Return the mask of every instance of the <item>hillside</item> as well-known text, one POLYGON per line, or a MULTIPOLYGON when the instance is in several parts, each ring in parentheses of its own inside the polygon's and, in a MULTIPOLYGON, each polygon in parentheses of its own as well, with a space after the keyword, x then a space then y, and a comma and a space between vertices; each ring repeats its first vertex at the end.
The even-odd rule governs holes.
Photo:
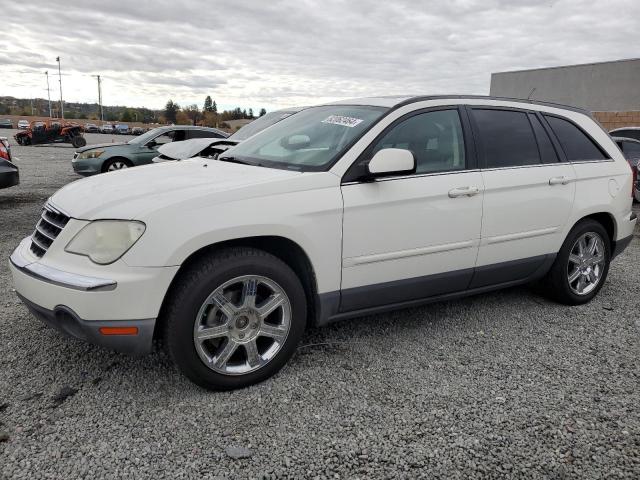
MULTIPOLYGON (((49 117, 48 99, 20 99, 8 96, 0 96, 0 115, 33 116, 49 117)), ((158 122, 161 111, 144 108, 134 108, 123 106, 103 106, 104 120, 110 121, 153 123, 158 122)), ((95 103, 85 103, 65 102, 64 106, 65 118, 85 119, 98 120, 100 115, 99 105, 95 103)), ((53 117, 59 116, 59 102, 52 101, 53 117)))

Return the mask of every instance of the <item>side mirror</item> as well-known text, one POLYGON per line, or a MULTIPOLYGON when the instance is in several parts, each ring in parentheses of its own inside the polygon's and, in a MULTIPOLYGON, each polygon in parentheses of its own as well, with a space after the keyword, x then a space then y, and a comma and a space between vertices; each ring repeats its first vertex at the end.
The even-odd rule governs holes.
POLYGON ((416 162, 413 153, 407 149, 387 148, 378 151, 368 163, 368 171, 370 175, 375 176, 395 175, 402 174, 414 173, 416 169, 416 162))

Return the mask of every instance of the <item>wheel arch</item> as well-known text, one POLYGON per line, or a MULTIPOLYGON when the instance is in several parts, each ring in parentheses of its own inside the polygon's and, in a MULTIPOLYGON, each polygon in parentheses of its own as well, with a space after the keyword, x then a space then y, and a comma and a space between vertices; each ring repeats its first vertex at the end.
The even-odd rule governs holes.
POLYGON ((613 249, 615 245, 616 241, 617 229, 615 217, 611 213, 607 212, 598 212, 583 216, 577 221, 572 228, 580 222, 586 219, 591 219, 596 221, 601 224, 607 233, 609 238, 611 248, 613 249))
MULTIPOLYGON (((307 308, 308 324, 312 325, 316 323, 317 312, 319 312, 319 300, 317 282, 314 268, 309 256, 305 250, 296 242, 283 236, 253 236, 222 241, 204 246, 191 253, 181 264, 165 293, 158 318, 162 319, 164 309, 171 292, 179 281, 183 273, 191 266, 197 263, 200 258, 229 247, 246 247, 262 250, 280 259, 291 268, 301 281, 307 301, 307 308)), ((156 323, 154 338, 161 338, 162 321, 156 323)))
POLYGON ((128 164, 129 168, 133 166, 133 162, 129 159, 123 156, 117 155, 104 159, 100 167, 100 171, 104 174, 107 170, 106 169, 106 165, 110 162, 114 160, 121 160, 128 164))

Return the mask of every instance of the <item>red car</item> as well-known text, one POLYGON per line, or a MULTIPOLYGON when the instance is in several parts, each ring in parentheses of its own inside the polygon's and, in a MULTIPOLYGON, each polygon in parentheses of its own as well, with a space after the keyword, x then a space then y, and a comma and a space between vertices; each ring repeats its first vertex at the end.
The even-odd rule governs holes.
POLYGON ((634 194, 635 200, 640 202, 640 188, 638 185, 638 166, 640 159, 640 140, 634 138, 630 138, 614 136, 612 138, 617 144, 630 165, 633 173, 633 178, 634 194))
POLYGON ((10 187, 19 184, 19 174, 18 167, 12 162, 11 149, 6 137, 0 137, 0 189, 10 187))

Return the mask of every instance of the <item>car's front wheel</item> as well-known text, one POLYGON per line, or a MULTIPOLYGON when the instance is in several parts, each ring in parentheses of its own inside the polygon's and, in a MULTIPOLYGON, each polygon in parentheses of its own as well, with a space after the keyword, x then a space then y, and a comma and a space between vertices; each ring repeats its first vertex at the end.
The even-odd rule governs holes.
POLYGON ((226 390, 244 387, 265 380, 277 372, 293 354, 304 331, 306 320, 306 300, 304 290, 299 279, 290 267, 276 257, 260 250, 248 248, 231 248, 201 258, 182 273, 166 304, 162 320, 164 324, 164 344, 179 369, 196 384, 212 390, 226 390))
POLYGON ((127 160, 123 158, 114 158, 109 160, 104 163, 102 171, 107 172, 125 169, 131 167, 131 163, 127 160))

